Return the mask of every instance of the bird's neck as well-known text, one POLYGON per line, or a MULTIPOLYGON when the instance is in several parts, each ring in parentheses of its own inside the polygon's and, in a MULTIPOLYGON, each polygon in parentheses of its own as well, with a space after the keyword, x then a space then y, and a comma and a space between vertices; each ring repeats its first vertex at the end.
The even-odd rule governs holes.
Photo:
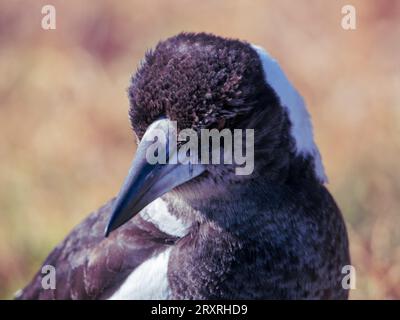
POLYGON ((236 232, 243 230, 243 226, 253 223, 258 224, 265 218, 274 211, 274 205, 269 206, 268 202, 273 203, 278 203, 283 193, 287 191, 288 186, 282 185, 274 185, 271 183, 263 183, 263 181, 255 181, 240 185, 235 185, 229 186, 223 196, 217 194, 206 199, 202 198, 188 200, 172 195, 167 195, 163 197, 168 204, 172 214, 190 224, 212 224, 220 228, 231 231, 236 232))

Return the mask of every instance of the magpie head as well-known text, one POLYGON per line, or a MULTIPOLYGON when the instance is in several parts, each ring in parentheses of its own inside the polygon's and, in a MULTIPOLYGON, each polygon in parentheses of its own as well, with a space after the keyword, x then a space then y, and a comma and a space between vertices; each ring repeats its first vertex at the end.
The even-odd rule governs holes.
POLYGON ((221 196, 230 185, 247 183, 246 181, 263 178, 273 183, 282 183, 298 177, 322 181, 322 176, 318 176, 319 154, 313 142, 311 125, 301 98, 292 87, 275 61, 261 49, 246 42, 202 33, 182 33, 159 43, 154 50, 148 51, 131 81, 128 91, 130 106, 129 114, 132 127, 138 141, 138 148, 131 169, 118 197, 106 234, 123 224, 150 202, 168 191, 182 197, 203 197, 221 196), (164 155, 168 161, 176 155, 176 163, 149 163, 149 151, 157 140, 157 159, 164 155), (185 149, 191 160, 185 166, 179 157, 180 148, 185 145, 194 147, 185 149), (169 148, 173 144, 171 131, 177 131, 177 149, 169 148), (220 143, 215 147, 212 138, 213 133, 217 134, 220 143), (213 161, 213 152, 219 154, 219 161, 213 161), (207 142, 203 132, 211 134, 207 142), (242 158, 235 156, 235 149, 241 154, 242 158), (303 133, 310 135, 304 138, 303 133), (227 143, 230 134, 231 142, 227 143), (244 155, 247 163, 243 163, 244 155))

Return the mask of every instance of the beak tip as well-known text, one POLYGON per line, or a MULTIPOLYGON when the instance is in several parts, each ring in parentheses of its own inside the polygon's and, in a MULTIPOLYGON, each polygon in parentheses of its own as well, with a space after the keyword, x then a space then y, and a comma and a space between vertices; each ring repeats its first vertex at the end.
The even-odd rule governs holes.
POLYGON ((108 238, 109 234, 112 232, 111 223, 108 223, 108 224, 105 229, 104 232, 104 237, 107 238, 108 238))

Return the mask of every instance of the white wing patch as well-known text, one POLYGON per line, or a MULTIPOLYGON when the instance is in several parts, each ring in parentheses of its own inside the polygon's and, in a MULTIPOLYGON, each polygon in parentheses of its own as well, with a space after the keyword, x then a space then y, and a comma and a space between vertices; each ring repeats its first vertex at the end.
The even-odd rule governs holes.
MULTIPOLYGON (((139 300, 143 299, 150 300, 155 300, 168 299, 170 295, 167 273, 170 254, 172 246, 164 251, 150 258, 137 267, 127 278, 114 294, 108 299, 113 300, 139 300)), ((152 223, 160 230, 172 236, 183 237, 189 232, 190 225, 185 224, 180 220, 168 212, 167 204, 160 198, 158 198, 139 213, 143 219, 152 223)))
POLYGON ((140 215, 143 219, 152 223, 160 230, 170 235, 180 237, 187 235, 190 225, 184 223, 180 220, 174 216, 170 214, 168 210, 167 205, 163 199, 157 198, 144 209, 140 213, 140 215))
POLYGON ((272 88, 276 93, 280 100, 281 104, 286 110, 292 125, 291 130, 291 134, 296 143, 296 153, 302 155, 311 155, 314 160, 315 174, 322 183, 327 182, 327 180, 319 151, 314 141, 313 134, 313 130, 309 114, 307 110, 303 99, 287 78, 277 61, 270 56, 264 49, 253 44, 252 47, 257 53, 262 63, 265 80, 272 88))
POLYGON ((159 300, 168 299, 170 296, 170 292, 167 275, 169 258, 172 247, 171 247, 147 260, 137 267, 127 278, 119 288, 108 300, 159 300))

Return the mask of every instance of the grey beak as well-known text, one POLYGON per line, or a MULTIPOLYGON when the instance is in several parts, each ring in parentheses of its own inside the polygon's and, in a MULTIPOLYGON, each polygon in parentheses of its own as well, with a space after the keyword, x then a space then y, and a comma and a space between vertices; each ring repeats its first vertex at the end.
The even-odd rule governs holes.
POLYGON ((200 164, 162 164, 158 163, 154 164, 149 163, 147 156, 148 147, 155 142, 147 137, 152 137, 157 130, 158 133, 163 132, 166 139, 163 145, 164 150, 158 150, 165 153, 170 160, 174 155, 169 154, 170 133, 171 124, 168 119, 161 119, 153 123, 147 130, 137 148, 136 154, 124 183, 116 200, 113 208, 111 217, 105 231, 106 238, 109 233, 121 226, 137 214, 147 205, 157 198, 176 187, 198 176, 205 171, 205 167, 200 164))

